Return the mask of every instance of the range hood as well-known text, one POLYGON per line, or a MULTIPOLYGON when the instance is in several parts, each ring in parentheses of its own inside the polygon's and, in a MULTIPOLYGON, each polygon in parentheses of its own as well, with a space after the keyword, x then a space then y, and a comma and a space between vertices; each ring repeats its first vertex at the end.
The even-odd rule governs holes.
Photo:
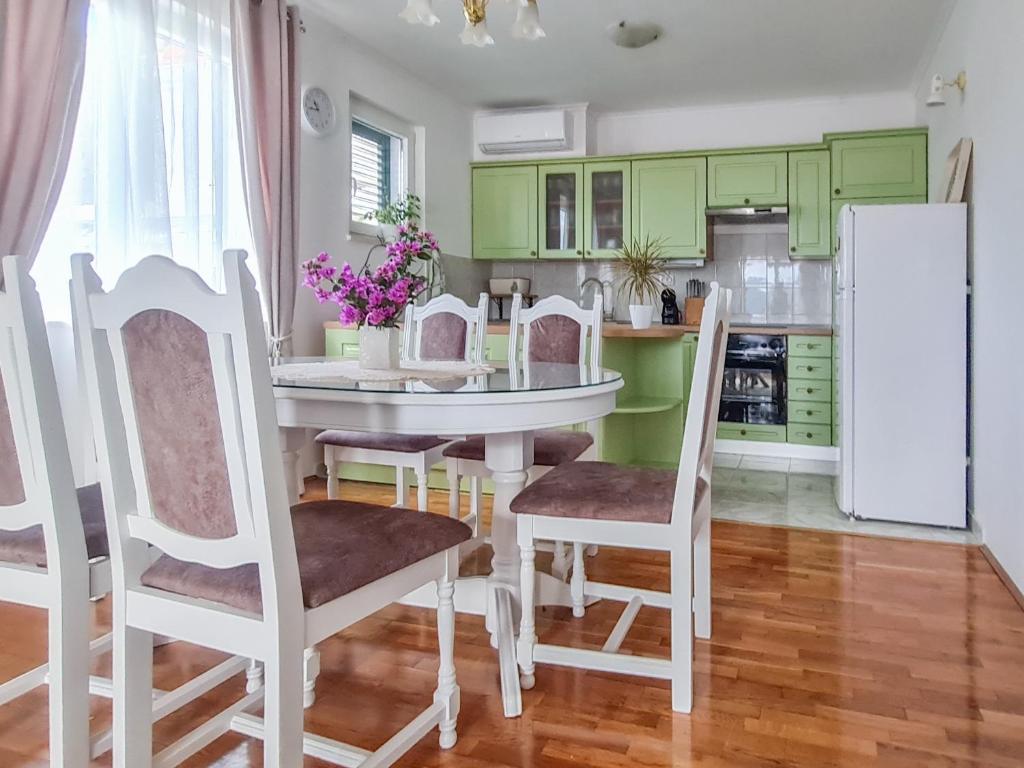
POLYGON ((788 220, 788 206, 768 206, 762 207, 748 206, 746 207, 706 208, 706 214, 710 222, 726 224, 742 224, 749 223, 772 224, 786 224, 788 220))

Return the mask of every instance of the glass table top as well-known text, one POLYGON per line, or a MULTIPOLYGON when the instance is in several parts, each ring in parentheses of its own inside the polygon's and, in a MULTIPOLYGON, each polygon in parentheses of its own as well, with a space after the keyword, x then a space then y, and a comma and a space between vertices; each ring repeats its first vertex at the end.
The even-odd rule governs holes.
MULTIPOLYGON (((415 369, 402 369, 403 380, 356 380, 348 376, 353 372, 355 362, 352 358, 298 357, 277 359, 272 365, 272 379, 274 387, 342 391, 379 392, 412 392, 458 394, 516 392, 584 388, 613 383, 623 379, 619 372, 608 369, 593 370, 588 366, 557 363, 521 363, 510 369, 507 363, 486 363, 494 372, 467 375, 460 371, 448 374, 433 363, 430 370, 423 370, 421 378, 415 369), (346 365, 345 375, 339 375, 338 368, 346 365), (318 373, 319 364, 323 364, 323 376, 318 373)), ((367 371, 366 376, 371 378, 389 375, 367 371)))

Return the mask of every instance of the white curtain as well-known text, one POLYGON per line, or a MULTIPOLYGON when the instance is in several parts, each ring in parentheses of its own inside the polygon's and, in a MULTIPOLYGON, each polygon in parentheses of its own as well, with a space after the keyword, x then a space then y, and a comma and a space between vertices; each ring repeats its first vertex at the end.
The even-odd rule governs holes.
POLYGON ((93 0, 89 20, 85 79, 72 155, 60 199, 33 270, 49 320, 68 319, 69 255, 82 250, 95 254, 97 270, 106 284, 113 285, 120 273, 146 255, 160 253, 194 269, 215 288, 222 287, 220 255, 225 248, 252 250, 242 183, 233 88, 228 0, 93 0))

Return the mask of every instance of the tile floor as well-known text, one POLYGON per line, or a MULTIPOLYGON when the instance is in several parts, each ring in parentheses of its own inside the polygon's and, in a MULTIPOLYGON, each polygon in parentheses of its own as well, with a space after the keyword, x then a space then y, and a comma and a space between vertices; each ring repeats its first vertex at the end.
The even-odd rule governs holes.
MULTIPOLYGON (((807 470, 806 463, 795 460, 743 456, 716 456, 712 493, 712 517, 718 519, 749 523, 964 544, 980 544, 980 538, 976 531, 884 522, 851 520, 840 512, 834 501, 832 476, 807 470)), ((812 470, 824 471, 825 467, 812 467, 812 470)), ((812 464, 832 464, 828 462, 812 462, 812 464)))

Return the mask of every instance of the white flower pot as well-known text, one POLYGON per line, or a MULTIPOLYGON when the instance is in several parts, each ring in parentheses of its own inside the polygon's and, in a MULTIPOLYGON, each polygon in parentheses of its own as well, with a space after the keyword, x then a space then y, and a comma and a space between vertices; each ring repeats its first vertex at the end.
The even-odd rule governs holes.
POLYGON ((400 345, 401 333, 398 328, 390 327, 376 327, 363 325, 359 330, 360 367, 364 369, 392 370, 400 368, 400 345))
POLYGON ((652 305, 645 305, 629 304, 629 310, 632 326, 635 330, 643 330, 651 327, 655 307, 652 305))

